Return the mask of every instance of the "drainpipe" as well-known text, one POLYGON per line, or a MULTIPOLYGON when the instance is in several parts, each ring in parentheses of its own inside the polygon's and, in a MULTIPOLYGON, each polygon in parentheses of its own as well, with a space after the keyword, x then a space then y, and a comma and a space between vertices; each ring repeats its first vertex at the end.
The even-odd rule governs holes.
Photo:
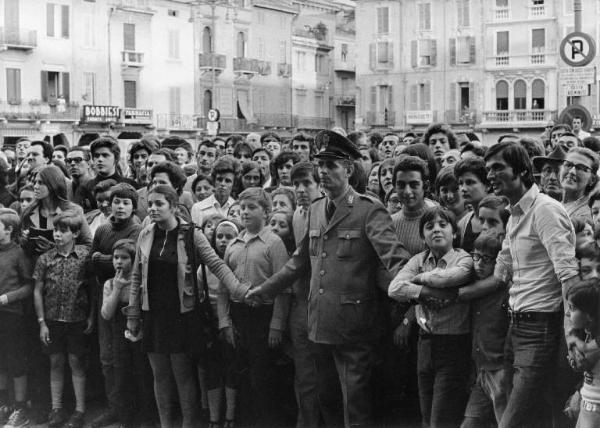
POLYGON ((108 60, 108 84, 109 100, 108 104, 113 106, 112 97, 112 76, 111 53, 111 21, 112 15, 114 11, 114 7, 109 7, 109 13, 107 27, 107 38, 108 60))
POLYGON ((574 31, 579 32, 581 31, 582 27, 582 4, 581 0, 574 0, 574 8, 573 6, 574 14, 574 31))

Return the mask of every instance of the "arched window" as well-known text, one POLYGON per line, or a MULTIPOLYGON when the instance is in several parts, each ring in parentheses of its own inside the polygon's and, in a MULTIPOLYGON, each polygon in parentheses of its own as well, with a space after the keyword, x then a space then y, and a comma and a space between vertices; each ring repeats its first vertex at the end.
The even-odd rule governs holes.
POLYGON ((203 112, 205 116, 212 107, 212 91, 210 90, 205 90, 203 96, 203 112))
POLYGON ((544 82, 540 79, 535 79, 532 84, 532 109, 545 109, 545 86, 544 82))
POLYGON ((508 110, 508 83, 505 81, 499 81, 496 85, 496 110, 508 110))
POLYGON ((237 37, 237 47, 236 51, 237 53, 237 57, 244 58, 246 53, 246 36, 244 32, 238 32, 237 37))
POLYGON ((204 54, 208 54, 213 52, 212 33, 212 31, 210 27, 206 26, 203 30, 202 40, 203 52, 204 54))
POLYGON ((514 110, 526 110, 526 98, 527 90, 525 81, 521 80, 517 80, 514 84, 514 110))

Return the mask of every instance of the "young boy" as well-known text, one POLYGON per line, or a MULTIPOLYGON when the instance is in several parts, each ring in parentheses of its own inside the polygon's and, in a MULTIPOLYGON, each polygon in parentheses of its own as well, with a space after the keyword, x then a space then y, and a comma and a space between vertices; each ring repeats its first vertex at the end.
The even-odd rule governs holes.
POLYGON ((41 255, 36 264, 33 277, 35 281, 34 302, 40 328, 40 339, 43 343, 45 352, 50 358, 50 385, 52 401, 52 410, 49 416, 48 425, 53 428, 62 425, 66 419, 62 401, 63 397, 65 354, 68 354, 68 359, 72 374, 72 380, 76 402, 75 411, 65 426, 69 428, 80 428, 84 425, 86 373, 84 368, 83 357, 87 352, 86 335, 92 331, 94 314, 93 295, 87 276, 86 265, 89 249, 84 246, 74 244, 85 220, 81 214, 68 210, 59 214, 54 221, 54 239, 56 247, 41 255))
POLYGON ((15 243, 19 234, 20 220, 18 215, 14 210, 3 208, 0 212, 0 425, 15 427, 27 426, 29 421, 26 411, 26 398, 27 382, 26 369, 27 357, 23 310, 22 301, 30 295, 33 287, 32 274, 32 267, 20 246, 15 243), (9 403, 9 375, 12 379, 14 390, 14 404, 9 403))
MULTIPOLYGON (((280 411, 277 405, 278 401, 277 380, 273 377, 276 355, 269 349, 279 347, 289 314, 290 293, 282 293, 274 299, 256 307, 252 307, 233 301, 231 305, 231 319, 227 310, 228 296, 225 290, 218 298, 219 324, 228 343, 235 347, 236 353, 235 360, 229 370, 230 374, 229 379, 238 379, 243 371, 248 371, 252 393, 253 409, 257 414, 257 426, 277 426, 282 424, 274 418, 280 411)), ((283 242, 278 236, 265 226, 271 209, 271 201, 265 190, 257 187, 245 189, 239 196, 242 219, 245 230, 229 244, 225 252, 224 260, 239 280, 256 285, 262 284, 265 280, 281 269, 288 260, 287 251, 283 242)), ((236 388, 237 384, 226 386, 236 388)))

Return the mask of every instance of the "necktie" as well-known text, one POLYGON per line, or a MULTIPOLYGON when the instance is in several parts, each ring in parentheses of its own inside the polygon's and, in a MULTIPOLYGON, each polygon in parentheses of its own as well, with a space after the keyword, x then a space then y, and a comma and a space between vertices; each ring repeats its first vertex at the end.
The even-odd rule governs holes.
POLYGON ((336 208, 334 203, 332 200, 328 200, 326 207, 326 218, 328 223, 329 223, 335 212, 336 208))

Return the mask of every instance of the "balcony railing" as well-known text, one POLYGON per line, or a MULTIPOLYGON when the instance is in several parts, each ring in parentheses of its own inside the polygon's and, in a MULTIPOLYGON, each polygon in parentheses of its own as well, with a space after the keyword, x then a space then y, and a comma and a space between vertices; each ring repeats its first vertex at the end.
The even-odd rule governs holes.
POLYGON ((327 129, 331 127, 331 119, 327 117, 312 117, 296 115, 293 118, 293 126, 297 128, 320 129, 327 129))
POLYGON ((356 96, 352 94, 341 94, 335 96, 335 105, 339 107, 354 107, 356 103, 356 96))
POLYGON ((495 20, 499 21, 504 20, 508 20, 510 17, 510 9, 506 8, 501 8, 503 9, 495 9, 494 12, 494 16, 495 20))
POLYGON ((199 68, 202 70, 214 70, 221 71, 226 68, 226 56, 222 54, 210 53, 206 54, 201 52, 199 55, 199 68))
POLYGON ((464 109, 460 110, 447 110, 445 113, 445 121, 449 123, 463 124, 474 125, 480 119, 477 110, 471 109, 464 109))
POLYGON ((556 111, 550 110, 505 110, 483 111, 482 126, 504 126, 527 127, 536 127, 545 125, 556 113, 556 111))
POLYGON ((504 55, 500 55, 496 56, 496 66, 508 66, 509 64, 509 57, 510 56, 502 54, 504 55))
POLYGON ((292 73, 292 68, 291 64, 285 63, 278 63, 278 76, 286 78, 290 77, 292 73))
POLYGON ((129 67, 142 67, 143 65, 144 54, 140 52, 130 51, 122 51, 122 62, 124 66, 129 67))
MULTIPOLYGON (((219 122, 219 133, 225 133, 244 132, 253 130, 257 130, 256 124, 248 124, 245 119, 231 118, 224 118, 222 117, 219 122)), ((197 120, 198 126, 201 129, 206 130, 206 125, 207 119, 203 117, 199 117, 197 120)))
POLYGON ((380 111, 367 111, 367 124, 373 126, 394 126, 395 122, 395 112, 391 111, 382 112, 380 111))
POLYGON ((345 61, 341 59, 336 59, 334 63, 334 71, 339 71, 354 72, 355 70, 355 61, 346 59, 345 61))
POLYGON ((149 13, 153 13, 153 10, 151 8, 151 0, 112 0, 111 3, 115 5, 117 8, 134 12, 149 13))
POLYGON ((76 121, 80 119, 80 108, 77 106, 51 106, 46 103, 32 102, 21 101, 23 102, 12 101, 10 102, 0 102, 0 116, 10 120, 71 120, 76 121))
POLYGON ((245 74, 259 74, 259 61, 255 59, 251 59, 243 57, 234 57, 233 62, 233 66, 234 72, 245 74))
POLYGON ((293 124, 292 116, 288 114, 276 114, 262 113, 256 115, 257 124, 264 127, 291 127, 293 124))
POLYGON ((34 30, 6 27, 0 27, 0 45, 5 46, 9 49, 31 50, 37 46, 37 32, 34 30))
POLYGON ((546 9, 544 4, 539 4, 541 5, 534 5, 530 6, 529 12, 529 16, 532 18, 546 17, 546 9))
POLYGON ((530 58, 531 64, 535 65, 540 64, 545 64, 545 58, 546 58, 545 54, 539 53, 535 53, 537 54, 532 54, 530 58))
POLYGON ((192 130, 197 129, 199 125, 197 116, 193 115, 185 114, 156 114, 157 124, 157 128, 163 129, 184 130, 192 130))
POLYGON ((262 76, 266 76, 270 75, 272 71, 271 68, 271 62, 258 60, 257 66, 258 70, 258 73, 262 76))

